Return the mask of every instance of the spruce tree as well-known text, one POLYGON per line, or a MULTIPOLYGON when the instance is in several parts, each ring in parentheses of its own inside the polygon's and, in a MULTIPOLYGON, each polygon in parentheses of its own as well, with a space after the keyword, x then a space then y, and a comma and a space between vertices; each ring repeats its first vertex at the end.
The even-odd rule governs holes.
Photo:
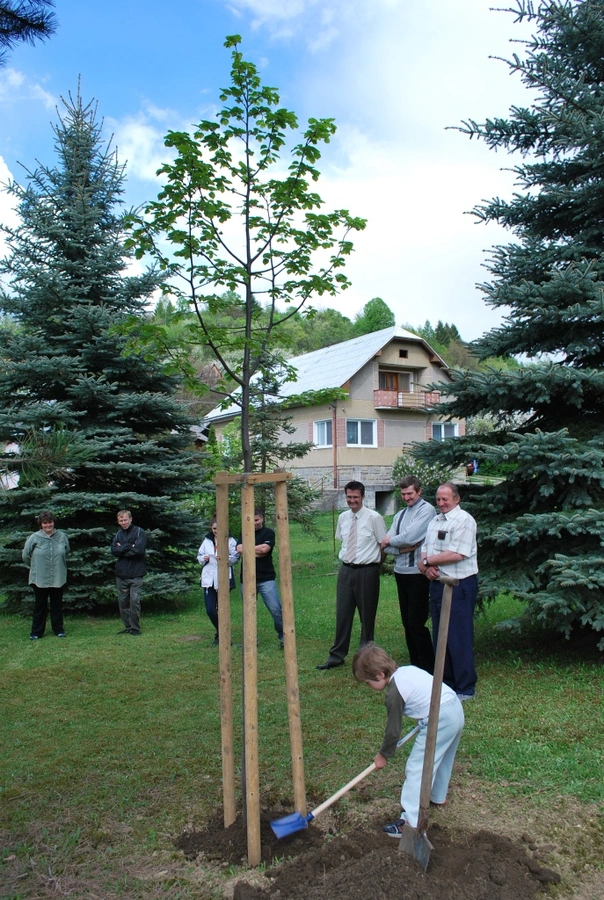
POLYGON ((503 324, 484 335, 472 348, 480 359, 520 354, 527 364, 517 368, 455 373, 449 401, 439 411, 462 417, 491 415, 496 427, 490 436, 473 436, 424 449, 423 455, 458 465, 475 456, 509 470, 504 481, 472 499, 479 523, 481 579, 487 595, 507 588, 525 601, 530 618, 568 634, 583 626, 600 634, 604 629, 604 294, 604 128, 604 5, 594 0, 556 2, 518 3, 516 19, 530 20, 535 35, 508 64, 530 92, 529 106, 512 107, 508 117, 463 123, 462 131, 496 149, 515 154, 517 189, 510 201, 496 198, 477 207, 474 212, 482 222, 497 222, 511 230, 513 242, 493 248, 487 267, 493 279, 481 286, 488 304, 504 312, 503 324))
POLYGON ((47 38, 55 32, 57 24, 56 17, 51 11, 54 6, 53 0, 0 0, 0 68, 5 67, 8 51, 19 42, 33 43, 37 40, 42 40, 47 38))
POLYGON ((122 507, 130 508, 136 523, 150 532, 149 570, 144 589, 149 597, 174 597, 191 586, 183 564, 193 558, 201 529, 183 504, 200 481, 199 455, 191 446, 190 422, 173 397, 177 385, 157 360, 124 354, 125 340, 117 329, 127 316, 143 316, 148 299, 160 281, 154 270, 128 275, 122 204, 124 170, 111 146, 103 141, 94 103, 83 105, 79 92, 63 101, 65 109, 55 128, 57 165, 26 170, 25 187, 13 182, 8 189, 17 202, 21 222, 12 230, 3 228, 10 253, 0 264, 4 287, 0 297, 3 321, 0 331, 0 440, 4 449, 3 470, 19 474, 18 486, 0 492, 0 562, 8 608, 16 609, 27 595, 27 572, 20 558, 25 537, 37 528, 35 515, 48 507, 56 516, 57 526, 68 531, 72 550, 65 606, 86 610, 114 600, 113 561, 108 545, 117 528, 116 513, 122 507), (50 461, 44 473, 45 450, 50 461))

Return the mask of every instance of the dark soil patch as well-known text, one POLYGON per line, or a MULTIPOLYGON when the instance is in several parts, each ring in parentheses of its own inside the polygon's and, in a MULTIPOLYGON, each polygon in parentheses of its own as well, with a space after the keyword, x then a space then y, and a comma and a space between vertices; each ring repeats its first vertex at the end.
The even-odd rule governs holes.
MULTIPOLYGON (((529 851, 529 847, 538 849, 527 835, 523 843, 487 831, 451 833, 436 823, 430 827, 430 839, 434 846, 427 873, 423 873, 413 858, 399 851, 399 842, 381 833, 379 823, 371 830, 354 830, 345 836, 322 832, 315 824, 282 840, 275 838, 269 823, 278 815, 262 815, 261 824, 262 860, 268 864, 276 860, 287 860, 266 871, 267 883, 260 888, 240 878, 235 887, 233 900, 342 900, 387 900, 404 896, 406 900, 424 900, 427 895, 433 900, 532 900, 549 885, 560 882, 559 874, 546 867, 529 851)), ((247 853, 247 831, 239 819, 225 831, 221 818, 216 818, 204 831, 183 832, 176 844, 190 859, 202 854, 204 859, 233 864, 245 863, 247 853)))

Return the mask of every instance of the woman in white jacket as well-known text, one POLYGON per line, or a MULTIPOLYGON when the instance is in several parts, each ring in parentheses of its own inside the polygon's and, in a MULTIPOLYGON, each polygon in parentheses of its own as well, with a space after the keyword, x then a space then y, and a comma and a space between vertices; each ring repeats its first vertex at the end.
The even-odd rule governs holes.
MULTIPOLYGON (((197 561, 202 565, 201 584, 204 591, 205 609, 216 631, 213 646, 217 646, 219 642, 218 607, 218 554, 216 541, 217 529, 217 524, 215 516, 211 521, 211 530, 204 538, 197 554, 197 561)), ((239 560, 239 555, 236 549, 236 542, 233 537, 229 537, 228 544, 228 555, 230 584, 234 586, 234 578, 232 566, 239 560)))

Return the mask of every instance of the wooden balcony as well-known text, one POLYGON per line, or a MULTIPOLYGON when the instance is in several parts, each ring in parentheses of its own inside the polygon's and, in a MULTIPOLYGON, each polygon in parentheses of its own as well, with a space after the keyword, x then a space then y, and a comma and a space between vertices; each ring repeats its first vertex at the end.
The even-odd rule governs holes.
POLYGON ((439 391, 426 391, 406 392, 391 390, 374 390, 374 404, 376 409, 409 409, 426 410, 431 409, 440 402, 441 394, 439 391))

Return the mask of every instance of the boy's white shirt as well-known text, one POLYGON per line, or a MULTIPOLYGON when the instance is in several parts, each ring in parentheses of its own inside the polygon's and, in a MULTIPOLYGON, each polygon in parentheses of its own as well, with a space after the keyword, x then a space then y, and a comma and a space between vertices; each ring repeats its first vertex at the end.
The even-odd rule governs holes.
MULTIPOLYGON (((403 700, 404 708, 404 715, 416 719, 428 717, 432 690, 433 677, 425 671, 415 666, 400 666, 393 674, 391 679, 394 683, 403 700)), ((443 683, 441 691, 441 705, 446 702, 456 697, 455 692, 447 685, 443 683)))

